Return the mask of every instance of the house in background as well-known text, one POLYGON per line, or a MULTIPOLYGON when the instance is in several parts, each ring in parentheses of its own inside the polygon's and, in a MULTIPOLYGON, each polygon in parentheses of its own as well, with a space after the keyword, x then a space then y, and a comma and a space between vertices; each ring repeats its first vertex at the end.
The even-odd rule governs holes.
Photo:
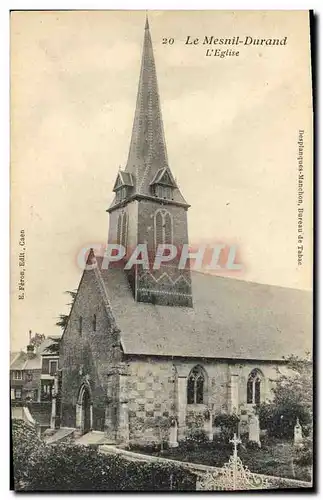
POLYGON ((58 351, 55 351, 55 345, 57 345, 61 335, 54 335, 45 338, 43 342, 37 347, 30 343, 28 344, 26 352, 11 353, 10 362, 10 377, 11 401, 32 401, 36 402, 51 401, 54 381, 54 376, 58 368, 58 351))
POLYGON ((41 346, 41 372, 40 387, 41 401, 51 401, 54 384, 55 375, 57 374, 58 368, 59 353, 58 350, 58 342, 61 336, 58 335, 47 338, 41 346), (54 348, 57 347, 57 350, 54 348))

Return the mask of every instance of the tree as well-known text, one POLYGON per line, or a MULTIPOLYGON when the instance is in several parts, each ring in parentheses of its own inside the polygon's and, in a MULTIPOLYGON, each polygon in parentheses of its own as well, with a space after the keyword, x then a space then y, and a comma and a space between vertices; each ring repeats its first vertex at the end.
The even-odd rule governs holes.
POLYGON ((47 337, 53 342, 44 350, 52 354, 59 355, 60 350, 61 338, 59 338, 47 337))
MULTIPOLYGON (((58 318, 58 321, 54 324, 57 326, 61 327, 63 331, 64 331, 67 325, 69 317, 69 314, 60 314, 58 318)), ((65 291, 64 293, 68 294, 72 297, 72 301, 71 302, 66 305, 69 306, 70 306, 70 311, 72 307, 77 294, 77 291, 75 290, 73 291, 65 291)))
POLYGON ((260 424, 262 428, 268 429, 269 434, 284 437, 292 437, 297 417, 303 428, 305 436, 311 433, 313 422, 313 382, 312 363, 309 356, 303 359, 293 355, 286 359, 288 371, 282 374, 278 371, 279 375, 273 389, 273 402, 260 404, 259 410, 260 424))
POLYGON ((36 348, 40 346, 44 340, 45 339, 45 335, 43 334, 35 333, 35 334, 30 340, 30 344, 34 346, 36 348))
POLYGON ((169 437, 169 433, 171 425, 171 418, 164 416, 158 416, 152 417, 146 419, 144 423, 144 429, 157 429, 160 448, 162 452, 164 449, 164 443, 168 441, 169 437))

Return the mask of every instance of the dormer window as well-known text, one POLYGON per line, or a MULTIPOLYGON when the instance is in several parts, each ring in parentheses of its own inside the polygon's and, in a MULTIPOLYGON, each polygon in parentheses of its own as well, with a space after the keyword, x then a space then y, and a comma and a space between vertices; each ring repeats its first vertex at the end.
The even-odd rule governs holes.
POLYGON ((118 174, 113 190, 116 194, 115 203, 119 203, 123 201, 128 197, 131 192, 131 191, 134 186, 133 178, 132 174, 123 171, 119 171, 118 174))
POLYGON ((116 201, 119 202, 123 201, 127 196, 127 187, 125 186, 121 186, 116 192, 116 201))
POLYGON ((167 199, 173 199, 173 195, 172 191, 173 191, 171 187, 158 184, 156 184, 154 188, 155 194, 156 197, 167 199))
POLYGON ((150 185, 151 185, 152 191, 155 196, 162 199, 173 200, 174 189, 177 188, 175 181, 169 169, 165 167, 159 170, 156 174, 153 180, 150 185))

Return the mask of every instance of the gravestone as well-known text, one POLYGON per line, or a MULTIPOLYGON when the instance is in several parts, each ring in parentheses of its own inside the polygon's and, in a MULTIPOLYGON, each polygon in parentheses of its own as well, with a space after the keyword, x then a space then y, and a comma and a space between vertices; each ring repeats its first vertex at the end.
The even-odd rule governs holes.
POLYGON ((297 418, 296 424, 294 428, 294 446, 299 448, 303 446, 303 442, 302 427, 299 422, 299 419, 297 418))
POLYGON ((209 441, 213 441, 213 422, 212 413, 208 410, 205 415, 204 426, 204 430, 207 437, 209 441))
POLYGON ((169 439, 169 447, 172 448, 178 447, 178 428, 177 421, 174 417, 171 422, 170 432, 169 439))
POLYGON ((253 415, 250 417, 249 424, 249 442, 253 442, 257 443, 259 447, 261 447, 260 436, 260 430, 259 419, 257 415, 253 415))

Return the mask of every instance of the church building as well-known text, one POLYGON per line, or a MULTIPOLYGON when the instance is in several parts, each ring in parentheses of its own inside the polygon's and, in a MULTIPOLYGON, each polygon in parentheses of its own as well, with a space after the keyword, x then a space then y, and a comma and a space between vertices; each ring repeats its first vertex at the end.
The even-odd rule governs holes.
MULTIPOLYGON (((102 258, 91 251, 88 260, 89 267, 84 270, 62 339, 60 356, 61 384, 61 426, 76 428, 80 435, 92 430, 104 431, 110 442, 122 443, 154 438, 160 419, 169 419, 170 426, 176 426, 179 441, 195 426, 204 428, 218 413, 248 415, 256 405, 270 398, 275 376, 284 370, 284 358, 292 354, 303 357, 311 347, 311 292, 260 284, 193 271, 187 266, 181 270, 176 259, 164 264, 158 269, 145 269, 139 264, 127 270, 122 266, 103 267, 102 258)), ((116 175, 113 202, 107 211, 109 215, 108 243, 117 243, 127 248, 125 263, 132 249, 141 243, 147 245, 149 255, 154 257, 158 244, 169 243, 181 248, 189 242, 187 217, 190 205, 177 185, 168 160, 150 29, 146 20, 142 59, 134 120, 127 164, 116 175)))

